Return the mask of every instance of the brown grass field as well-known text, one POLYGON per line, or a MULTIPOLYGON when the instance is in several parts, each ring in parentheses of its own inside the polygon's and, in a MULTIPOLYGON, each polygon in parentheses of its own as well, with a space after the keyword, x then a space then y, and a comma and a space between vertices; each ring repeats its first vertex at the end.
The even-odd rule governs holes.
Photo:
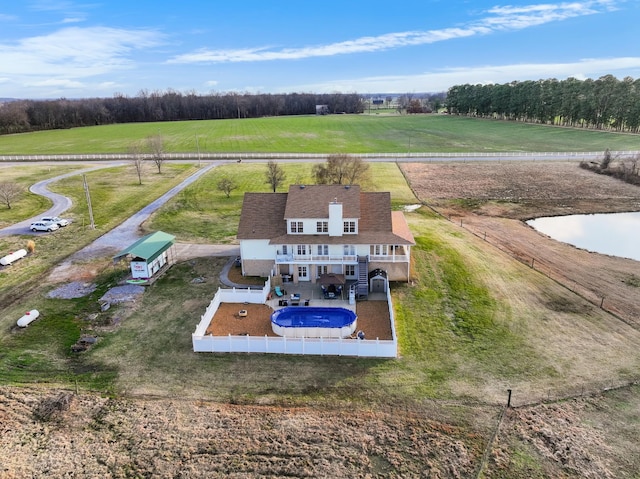
MULTIPOLYGON (((578 392, 572 397, 508 409, 477 400, 477 391, 460 389, 460 401, 425 400, 419 403, 375 405, 366 402, 290 405, 264 394, 248 405, 162 397, 111 397, 42 388, 0 388, 0 478, 52 477, 315 478, 593 478, 637 478, 640 467, 640 388, 635 385, 591 395, 578 392)), ((636 377, 637 333, 640 328, 640 270, 636 261, 593 254, 552 240, 528 227, 522 220, 538 216, 640 210, 640 188, 582 170, 573 162, 525 162, 401 163, 401 168, 421 202, 452 221, 462 234, 450 237, 479 255, 492 257, 502 265, 516 260, 553 278, 554 291, 541 291, 536 284, 526 291, 513 288, 520 279, 488 277, 494 290, 517 299, 520 317, 531 311, 528 342, 565 362, 556 368, 589 378, 606 378, 609 372, 631 368, 636 377), (582 343, 588 340, 595 350, 586 352, 582 343)), ((249 323, 236 317, 238 305, 230 305, 224 320, 249 332, 249 323)), ((267 310, 249 314, 267 335, 267 310)), ((543 276, 539 284, 551 284, 543 276)), ((243 361, 239 354, 230 360, 243 361)))
POLYGON ((616 315, 636 328, 640 328, 640 288, 632 286, 640 275, 637 261, 593 253, 550 239, 537 232, 522 221, 536 217, 576 214, 640 211, 640 188, 610 177, 595 174, 579 167, 577 162, 523 162, 423 163, 401 164, 402 169, 417 196, 436 211, 520 261, 534 267, 596 305, 616 315))

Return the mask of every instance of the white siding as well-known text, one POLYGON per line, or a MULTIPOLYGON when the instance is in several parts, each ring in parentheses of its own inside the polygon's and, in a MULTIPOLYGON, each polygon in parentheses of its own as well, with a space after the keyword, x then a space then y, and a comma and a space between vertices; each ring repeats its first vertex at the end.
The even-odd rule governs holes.
POLYGON ((240 240, 240 252, 242 260, 261 260, 265 259, 274 260, 276 253, 276 247, 273 245, 269 245, 269 240, 240 240))

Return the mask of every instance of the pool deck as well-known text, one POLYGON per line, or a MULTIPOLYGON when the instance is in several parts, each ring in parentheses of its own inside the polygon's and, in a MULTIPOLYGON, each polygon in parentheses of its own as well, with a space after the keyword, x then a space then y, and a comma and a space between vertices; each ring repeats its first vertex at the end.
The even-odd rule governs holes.
MULTIPOLYGON (((280 300, 288 300, 288 306, 293 306, 292 294, 299 294, 299 306, 305 306, 306 300, 310 300, 308 306, 325 307, 342 307, 350 310, 356 313, 356 304, 349 304, 348 297, 348 291, 343 291, 340 297, 332 299, 325 299, 319 284, 305 283, 284 283, 280 288, 282 292, 287 292, 282 297, 278 297, 272 290, 271 298, 265 303, 275 310, 279 309, 285 306, 279 304, 280 300)), ((386 294, 382 293, 369 293, 369 300, 381 300, 386 301, 386 294)))

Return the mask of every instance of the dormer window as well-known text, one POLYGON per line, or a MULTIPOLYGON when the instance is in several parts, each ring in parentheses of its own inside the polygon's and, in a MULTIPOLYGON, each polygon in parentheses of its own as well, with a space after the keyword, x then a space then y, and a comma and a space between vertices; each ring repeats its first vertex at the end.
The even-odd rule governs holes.
POLYGON ((293 233, 304 233, 303 222, 299 221, 300 222, 292 221, 291 220, 290 227, 290 232, 293 233))
POLYGON ((316 230, 317 233, 328 233, 328 222, 326 221, 317 221, 316 230))
POLYGON ((346 233, 355 233, 356 231, 356 222, 354 221, 344 221, 344 227, 343 232, 346 233))

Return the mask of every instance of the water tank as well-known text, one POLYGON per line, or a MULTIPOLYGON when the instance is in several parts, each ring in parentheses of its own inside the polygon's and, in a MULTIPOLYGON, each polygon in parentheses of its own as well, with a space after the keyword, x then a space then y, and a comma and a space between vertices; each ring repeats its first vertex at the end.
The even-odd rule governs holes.
POLYGON ((39 311, 34 309, 30 311, 27 311, 17 322, 17 326, 22 327, 27 327, 28 325, 39 317, 39 311))
POLYGON ((0 259, 0 265, 6 266, 9 265, 15 261, 24 257, 27 255, 27 251, 25 249, 21 249, 19 250, 11 253, 1 258, 0 259))

